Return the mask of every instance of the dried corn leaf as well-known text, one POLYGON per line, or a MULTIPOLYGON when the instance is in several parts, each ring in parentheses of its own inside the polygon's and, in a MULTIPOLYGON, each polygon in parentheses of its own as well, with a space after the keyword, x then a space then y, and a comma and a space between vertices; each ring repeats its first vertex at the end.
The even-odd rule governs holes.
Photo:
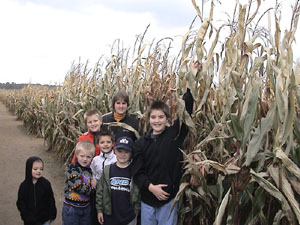
POLYGON ((229 188, 229 189, 225 195, 221 203, 217 213, 216 218, 214 222, 214 225, 220 225, 222 224, 222 220, 224 216, 225 211, 229 200, 229 195, 231 191, 231 188, 229 188))
POLYGON ((254 157, 255 157, 262 145, 262 142, 266 134, 269 132, 273 125, 273 121, 275 117, 275 107, 271 107, 273 108, 269 110, 266 117, 261 120, 261 124, 258 125, 254 132, 247 148, 247 150, 245 154, 246 159, 244 164, 245 166, 249 166, 252 162, 254 157))
POLYGON ((267 192, 275 198, 279 200, 281 203, 282 209, 289 222, 292 224, 296 224, 295 216, 294 215, 293 211, 290 206, 288 202, 284 196, 274 185, 252 170, 251 173, 253 179, 267 192))
POLYGON ((298 166, 290 159, 288 157, 282 150, 283 149, 278 148, 276 150, 275 148, 276 157, 280 159, 281 159, 281 160, 283 164, 293 175, 294 176, 296 176, 299 180, 300 178, 300 170, 298 166))
POLYGON ((279 183, 280 181, 280 185, 283 192, 287 198, 289 202, 289 203, 293 209, 298 221, 298 224, 300 224, 300 212, 299 205, 294 196, 293 191, 290 184, 286 178, 285 172, 284 174, 282 171, 283 170, 277 170, 279 169, 272 166, 269 166, 268 169, 269 173, 270 171, 271 176, 275 182, 277 186, 278 187, 279 187, 279 183))

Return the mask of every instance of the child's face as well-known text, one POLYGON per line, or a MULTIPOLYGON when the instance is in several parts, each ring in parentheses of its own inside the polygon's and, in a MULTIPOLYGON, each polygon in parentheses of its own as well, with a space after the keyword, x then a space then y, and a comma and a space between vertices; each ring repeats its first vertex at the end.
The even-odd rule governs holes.
POLYGON ((115 153, 117 160, 119 164, 124 165, 128 164, 131 158, 131 152, 123 149, 115 149, 115 153))
POLYGON ((107 153, 111 151, 113 146, 113 144, 112 140, 110 136, 100 136, 99 141, 98 143, 100 148, 101 152, 107 153))
POLYGON ((91 161, 93 156, 92 155, 89 151, 85 150, 80 150, 76 156, 78 160, 78 162, 82 167, 86 167, 90 165, 91 161))
POLYGON ((126 102, 125 103, 124 99, 118 99, 114 104, 114 109, 117 114, 121 115, 125 114, 128 106, 126 102))
POLYGON ((98 115, 95 114, 95 115, 88 116, 87 119, 87 129, 92 132, 96 132, 100 131, 101 123, 102 125, 102 120, 99 119, 98 115))
POLYGON ((152 109, 150 113, 150 125, 153 130, 153 134, 155 135, 159 134, 163 132, 166 126, 167 122, 167 118, 165 114, 162 110, 156 109, 152 109))
POLYGON ((43 163, 40 161, 34 161, 32 167, 32 176, 33 180, 38 180, 41 176, 42 178, 43 168, 43 163))

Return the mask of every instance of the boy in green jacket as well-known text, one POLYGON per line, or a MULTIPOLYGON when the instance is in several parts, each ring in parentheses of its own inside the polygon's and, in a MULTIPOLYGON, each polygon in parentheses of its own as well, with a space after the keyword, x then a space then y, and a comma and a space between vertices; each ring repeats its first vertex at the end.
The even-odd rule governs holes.
POLYGON ((140 209, 140 196, 138 187, 133 182, 131 171, 131 165, 130 165, 132 153, 132 146, 133 142, 131 138, 127 137, 121 137, 116 141, 115 151, 117 162, 105 167, 102 175, 97 185, 96 200, 96 206, 98 213, 98 220, 100 224, 109 225, 136 225, 137 221, 137 216, 140 209))

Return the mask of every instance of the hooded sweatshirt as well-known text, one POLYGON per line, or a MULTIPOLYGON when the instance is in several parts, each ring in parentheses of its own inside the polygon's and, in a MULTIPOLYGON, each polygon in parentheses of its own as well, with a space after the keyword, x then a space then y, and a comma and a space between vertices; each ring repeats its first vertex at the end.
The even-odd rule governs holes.
POLYGON ((55 201, 52 188, 50 183, 47 179, 43 177, 39 178, 35 184, 33 183, 32 174, 32 166, 35 161, 39 161, 43 162, 38 156, 34 156, 29 158, 28 158, 26 162, 25 179, 20 185, 18 193, 17 207, 20 212, 22 220, 24 221, 24 225, 38 225, 50 220, 55 220, 57 212, 55 201))

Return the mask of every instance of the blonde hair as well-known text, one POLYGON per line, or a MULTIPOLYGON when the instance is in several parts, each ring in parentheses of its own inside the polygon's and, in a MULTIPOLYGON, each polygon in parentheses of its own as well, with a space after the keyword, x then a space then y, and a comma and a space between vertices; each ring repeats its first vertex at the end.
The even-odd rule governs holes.
POLYGON ((87 110, 84 114, 84 120, 86 124, 87 122, 87 117, 89 117, 95 115, 102 121, 102 113, 97 109, 91 109, 87 110))
POLYGON ((76 156, 83 150, 89 152, 92 156, 93 157, 95 153, 95 146, 92 142, 87 140, 82 140, 84 141, 81 141, 76 144, 75 151, 76 156))

